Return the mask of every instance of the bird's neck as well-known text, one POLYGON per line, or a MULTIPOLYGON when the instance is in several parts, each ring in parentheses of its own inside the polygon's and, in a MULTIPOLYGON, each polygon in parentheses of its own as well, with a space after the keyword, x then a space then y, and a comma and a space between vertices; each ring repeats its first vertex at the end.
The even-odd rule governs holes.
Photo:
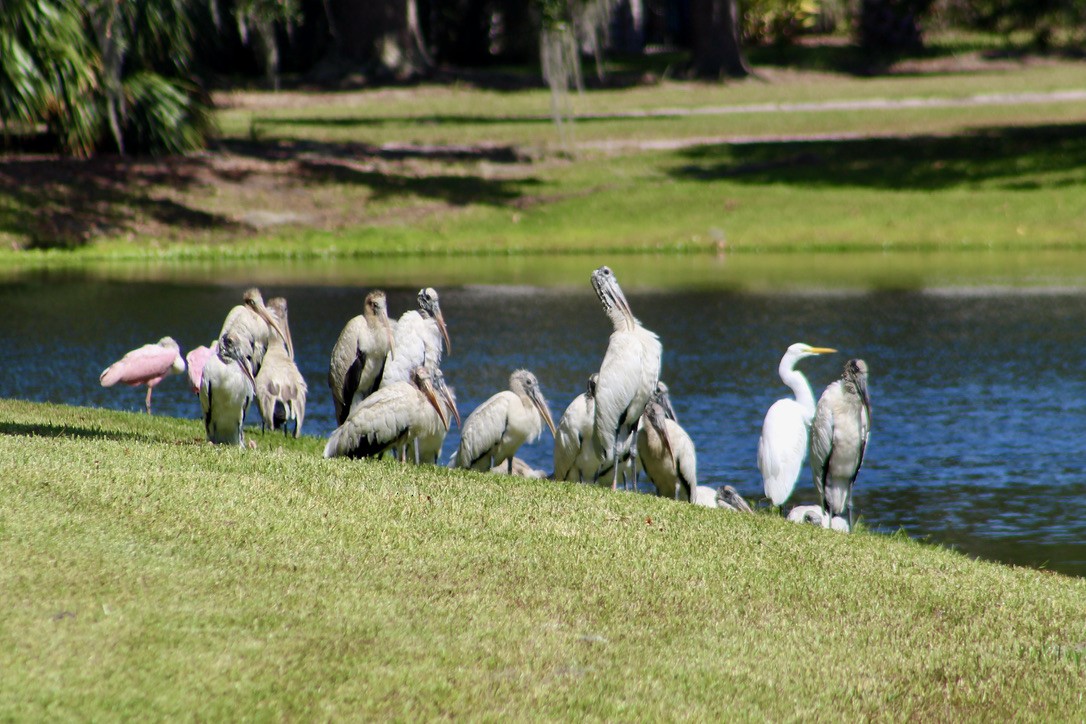
POLYGON ((815 409, 815 402, 813 393, 805 376, 790 364, 782 363, 779 368, 779 374, 782 381, 792 390, 796 400, 802 408, 808 420, 813 420, 815 409))
POLYGON ((637 320, 633 317, 617 307, 613 307, 608 310, 608 315, 613 325, 614 332, 630 331, 636 328, 637 320))

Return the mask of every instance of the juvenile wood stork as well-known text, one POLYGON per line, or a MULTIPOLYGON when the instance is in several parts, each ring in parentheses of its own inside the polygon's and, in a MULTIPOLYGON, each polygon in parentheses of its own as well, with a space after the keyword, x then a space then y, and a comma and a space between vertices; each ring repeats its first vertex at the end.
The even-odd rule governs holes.
POLYGON ((666 410, 655 394, 645 408, 637 434, 637 452, 640 465, 654 485, 659 496, 693 502, 697 496, 697 472, 695 447, 689 436, 677 422, 667 417, 666 410))
POLYGON ((443 353, 451 353, 450 340, 436 290, 432 288, 424 288, 419 291, 417 298, 419 309, 406 312, 399 318, 394 327, 392 348, 386 361, 381 386, 405 380, 415 366, 424 365, 432 371, 440 366, 443 353))
POLYGON ((757 459, 763 480, 764 492, 774 506, 781 507, 791 496, 801 471, 808 449, 809 430, 815 415, 815 399, 807 378, 794 366, 801 360, 811 356, 836 352, 835 348, 811 347, 803 342, 790 345, 778 365, 779 378, 793 391, 794 399, 783 398, 773 403, 765 415, 758 447, 757 459))
POLYGON ((508 463, 498 465, 492 468, 491 472, 499 474, 506 474, 518 477, 522 477, 534 479, 544 479, 548 476, 545 471, 532 468, 528 463, 521 458, 513 456, 508 463))
MULTIPOLYGON (((255 378, 255 393, 262 420, 262 431, 266 428, 274 430, 281 427, 286 435, 288 422, 294 420, 293 437, 298 438, 305 417, 307 385, 295 362, 290 356, 284 340, 273 338, 270 342, 261 367, 255 378)), ((287 339, 291 338, 286 299, 277 297, 268 301, 268 309, 285 334, 287 339)))
POLYGON ((200 389, 200 399, 208 442, 244 446, 243 422, 245 414, 254 394, 255 381, 241 342, 236 331, 228 331, 218 340, 216 354, 210 357, 204 367, 200 389))
POLYGON ((511 473, 513 457, 522 444, 533 442, 540 436, 545 423, 553 436, 556 432, 550 412, 534 373, 521 369, 512 373, 509 380, 509 389, 495 394, 472 412, 464 422, 459 446, 454 461, 455 467, 486 471, 505 463, 511 473))
POLYGON ((250 368, 254 375, 258 372, 269 344, 273 331, 285 343, 290 359, 294 356, 292 342, 289 337, 279 326, 266 307, 259 289, 254 287, 244 291, 242 304, 232 308, 225 319, 219 334, 219 339, 228 332, 234 332, 242 354, 249 360, 250 368))
POLYGON ((811 524, 841 532, 849 532, 849 523, 842 516, 834 516, 830 518, 825 516, 820 505, 804 505, 795 507, 787 514, 787 521, 811 524))
POLYGON ((457 426, 461 426, 461 419, 456 404, 454 392, 447 384, 442 372, 439 368, 432 371, 432 383, 444 412, 444 422, 434 413, 429 414, 431 419, 417 439, 417 463, 424 463, 438 465, 440 461, 441 450, 449 428, 449 420, 455 419, 457 426))
POLYGON ((151 400, 153 388, 159 384, 167 375, 183 373, 186 368, 185 360, 181 356, 179 346, 175 340, 168 336, 161 339, 156 343, 144 345, 127 353, 100 373, 100 382, 103 387, 111 387, 119 382, 134 387, 146 385, 145 409, 151 415, 151 400))
POLYGON ((328 384, 332 392, 337 425, 342 424, 346 419, 354 402, 365 398, 380 386, 389 353, 393 346, 392 326, 388 317, 386 296, 383 291, 375 290, 366 295, 363 305, 363 314, 354 317, 347 322, 336 341, 331 354, 328 377, 328 384))
POLYGON ((599 468, 600 462, 596 455, 592 440, 594 427, 595 391, 599 374, 593 373, 588 378, 586 391, 576 396, 566 409, 559 422, 555 436, 553 459, 554 465, 553 474, 554 480, 583 482, 593 479, 599 468))
POLYGON ((323 453, 325 458, 344 456, 351 458, 378 457, 387 451, 406 445, 428 429, 432 419, 432 412, 436 411, 440 424, 447 427, 448 423, 440 400, 433 386, 429 369, 419 365, 412 371, 410 379, 381 388, 354 406, 345 422, 333 431, 323 453))
POLYGON ((868 366, 862 359, 850 359, 845 365, 842 378, 828 385, 818 402, 810 435, 810 460, 815 486, 819 494, 824 517, 829 520, 844 513, 847 507, 849 530, 854 526, 852 498, 853 486, 863 462, 869 437, 871 416, 867 382, 868 378, 868 366))
POLYGON ((692 502, 703 507, 716 508, 741 512, 754 512, 748 503, 732 485, 725 485, 716 490, 700 484, 697 488, 692 502))
POLYGON ((662 347, 657 336, 644 328, 634 316, 613 272, 605 265, 593 272, 590 280, 613 327, 599 373, 595 398, 593 443, 602 470, 609 464, 613 467, 612 488, 617 488, 619 465, 625 456, 632 455, 631 446, 636 445, 634 431, 660 376, 662 347))

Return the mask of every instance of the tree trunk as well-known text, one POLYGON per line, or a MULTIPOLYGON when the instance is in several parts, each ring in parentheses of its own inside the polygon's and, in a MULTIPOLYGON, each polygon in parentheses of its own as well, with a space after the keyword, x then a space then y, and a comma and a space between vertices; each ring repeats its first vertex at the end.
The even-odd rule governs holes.
POLYGON ((696 76, 704 78, 718 78, 722 76, 743 77, 750 75, 751 71, 742 54, 739 36, 740 29, 738 0, 691 0, 691 8, 693 59, 693 71, 696 76))
POLYGON ((377 75, 405 79, 422 74, 430 68, 431 62, 423 42, 416 0, 329 0, 330 19, 335 31, 335 50, 342 59, 362 65, 377 75))

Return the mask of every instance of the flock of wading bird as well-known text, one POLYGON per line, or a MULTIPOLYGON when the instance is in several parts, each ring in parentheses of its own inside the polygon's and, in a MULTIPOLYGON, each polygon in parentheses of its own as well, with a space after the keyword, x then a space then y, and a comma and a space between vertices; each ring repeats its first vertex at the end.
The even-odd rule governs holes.
MULTIPOLYGON (((677 420, 661 375, 662 344, 635 318, 612 270, 604 266, 592 272, 591 283, 613 327, 599 370, 589 377, 586 391, 571 401, 556 428, 536 376, 526 369, 512 372, 508 389, 489 398, 461 422, 452 390, 447 386, 439 364, 451 345, 436 291, 429 287, 418 292, 418 307, 391 323, 383 291, 372 291, 365 297, 363 313, 349 320, 332 348, 328 377, 338 425, 324 447, 324 457, 373 458, 391 454, 404 462, 439 464, 442 446, 453 418, 461 429, 460 441, 450 464, 454 467, 546 478, 515 456, 521 445, 538 440, 545 424, 554 437, 554 480, 596 482, 637 490, 637 474, 644 472, 659 495, 706 506, 749 512, 749 504, 731 485, 715 490, 697 484, 695 445, 677 420)), ((287 430, 291 420, 296 438, 304 421, 307 385, 295 364, 285 299, 273 298, 265 305, 258 289, 246 290, 242 304, 231 309, 214 344, 193 349, 183 360, 177 343, 169 337, 132 351, 101 373, 101 384, 147 385, 147 413, 153 388, 167 375, 187 370, 192 390, 199 395, 207 437, 211 443, 245 445, 243 425, 247 409, 255 396, 264 428, 287 430)), ((852 490, 865 455, 871 421, 865 361, 850 358, 840 379, 830 384, 816 403, 808 381, 795 367, 801 359, 837 350, 798 343, 790 346, 779 363, 779 375, 795 396, 774 402, 765 416, 757 454, 767 499, 782 512, 796 485, 809 450, 813 481, 822 504, 793 507, 788 519, 846 531, 853 526, 852 490)))

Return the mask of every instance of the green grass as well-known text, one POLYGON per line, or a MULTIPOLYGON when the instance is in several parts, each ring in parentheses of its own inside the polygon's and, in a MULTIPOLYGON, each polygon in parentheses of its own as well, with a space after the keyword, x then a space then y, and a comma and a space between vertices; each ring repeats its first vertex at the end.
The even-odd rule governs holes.
POLYGON ((1078 719, 1086 707, 1086 581, 984 562, 898 536, 840 535, 761 515, 741 516, 589 487, 319 458, 320 440, 260 439, 257 450, 219 449, 203 444, 195 421, 0 400, 0 608, 0 719, 147 718, 238 719, 724 719, 1005 719, 1039 711, 1047 720, 1078 719))

